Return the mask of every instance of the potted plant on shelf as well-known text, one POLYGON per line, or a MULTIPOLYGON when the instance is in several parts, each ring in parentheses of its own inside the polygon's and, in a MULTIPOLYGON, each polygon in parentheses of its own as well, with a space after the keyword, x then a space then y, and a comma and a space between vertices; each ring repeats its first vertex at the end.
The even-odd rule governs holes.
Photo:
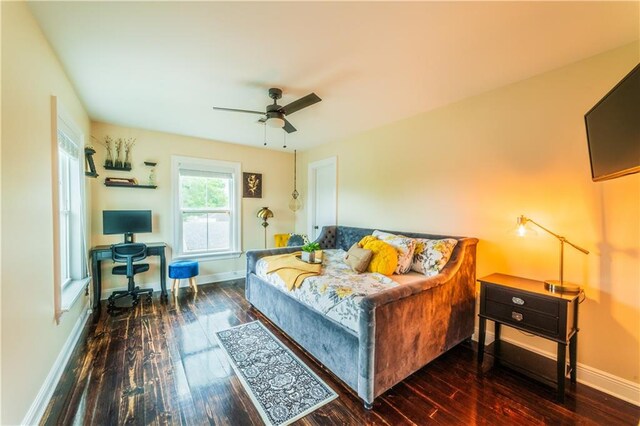
POLYGON ((312 263, 316 262, 316 252, 320 251, 320 247, 319 243, 315 242, 310 242, 301 247, 301 260, 307 262, 312 263))

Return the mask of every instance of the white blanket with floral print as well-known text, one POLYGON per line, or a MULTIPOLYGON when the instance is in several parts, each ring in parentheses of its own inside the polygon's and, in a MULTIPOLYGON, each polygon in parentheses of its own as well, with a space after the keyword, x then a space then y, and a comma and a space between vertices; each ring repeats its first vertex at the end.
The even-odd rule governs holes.
POLYGON ((298 289, 288 291, 284 282, 276 273, 266 273, 266 263, 263 258, 257 262, 256 273, 259 277, 286 293, 325 315, 358 334, 359 306, 364 297, 399 285, 388 277, 378 273, 356 273, 344 262, 345 250, 323 250, 323 264, 319 275, 306 278, 298 289))

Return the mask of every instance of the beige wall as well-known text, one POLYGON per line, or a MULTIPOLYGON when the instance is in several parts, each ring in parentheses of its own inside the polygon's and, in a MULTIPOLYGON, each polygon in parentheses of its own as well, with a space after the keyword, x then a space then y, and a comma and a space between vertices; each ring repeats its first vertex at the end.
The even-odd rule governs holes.
POLYGON ((2 294, 1 308, 2 348, 1 370, 2 386, 2 424, 17 424, 21 422, 35 398, 86 302, 86 297, 80 297, 71 310, 62 316, 61 325, 56 325, 54 319, 53 272, 53 237, 51 139, 51 96, 56 95, 85 134, 89 135, 90 125, 88 117, 51 48, 33 19, 24 2, 2 2, 2 152, 1 156, 2 212, 1 224, 2 264, 1 268, 2 294))
MULTIPOLYGON (((558 241, 542 233, 533 238, 519 239, 511 235, 517 215, 525 214, 591 251, 588 257, 567 246, 565 260, 565 279, 583 284, 588 299, 580 306, 579 362, 633 382, 639 383, 640 354, 640 174, 600 183, 591 182, 583 115, 640 60, 639 45, 635 43, 575 64, 414 117, 309 151, 303 154, 301 184, 306 183, 306 165, 310 162, 336 155, 338 159, 338 224, 479 237, 477 276, 500 272, 537 279, 558 279, 558 241)), ((530 339, 512 330, 506 330, 507 336, 551 352, 555 352, 554 346, 538 339, 530 339)), ((306 215, 304 211, 298 217, 297 230, 306 229, 306 215)))
MULTIPOLYGON (((102 123, 92 123, 92 135, 102 143, 106 134, 115 139, 132 137, 137 139, 132 151, 132 172, 118 172, 103 170, 106 149, 94 141, 97 152, 95 158, 99 178, 92 181, 92 245, 109 244, 122 241, 122 236, 102 235, 102 211, 112 209, 151 209, 153 213, 153 234, 137 234, 137 242, 165 241, 168 245, 168 262, 171 258, 173 242, 172 209, 171 156, 174 155, 240 162, 242 171, 263 173, 263 199, 242 198, 242 251, 264 247, 264 230, 256 214, 261 207, 268 206, 274 213, 274 218, 269 220, 267 245, 273 248, 273 234, 294 231, 294 215, 287 207, 292 189, 293 163, 293 153, 230 144, 172 134, 121 127, 102 123), (148 182, 149 168, 143 165, 144 161, 157 161, 157 189, 138 189, 105 187, 103 183, 106 176, 136 177, 141 184, 148 182)), ((246 259, 242 257, 230 260, 200 261, 200 276, 240 271, 244 274, 246 259)), ((105 289, 125 286, 122 277, 111 277, 109 261, 103 265, 103 285, 105 289)), ((137 283, 158 283, 157 258, 148 258, 154 267, 150 272, 136 277, 137 283)))

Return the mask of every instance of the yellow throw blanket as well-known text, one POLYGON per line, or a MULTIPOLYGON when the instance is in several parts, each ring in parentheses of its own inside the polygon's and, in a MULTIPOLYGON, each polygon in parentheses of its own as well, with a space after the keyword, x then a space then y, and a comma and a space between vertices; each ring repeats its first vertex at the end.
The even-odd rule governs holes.
POLYGON ((301 252, 295 252, 286 254, 270 256, 263 258, 267 265, 266 273, 276 272, 280 278, 284 281, 289 291, 299 287, 305 278, 312 276, 319 275, 321 268, 321 264, 312 264, 299 260, 296 256, 300 256, 301 252))

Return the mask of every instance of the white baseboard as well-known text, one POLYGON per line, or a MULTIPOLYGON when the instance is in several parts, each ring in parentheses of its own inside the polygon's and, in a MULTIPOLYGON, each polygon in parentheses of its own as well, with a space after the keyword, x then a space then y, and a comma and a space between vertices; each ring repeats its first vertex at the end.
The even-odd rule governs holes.
POLYGON ((32 425, 39 424, 41 419, 44 414, 48 404, 77 344, 90 313, 92 312, 89 308, 89 302, 87 302, 77 320, 71 332, 58 355, 36 397, 30 407, 21 424, 26 425, 32 425))
MULTIPOLYGON (((199 285, 225 281, 242 278, 246 276, 246 270, 240 270, 236 271, 224 272, 206 275, 196 276, 196 284, 199 285)), ((127 286, 122 286, 120 287, 114 287, 107 289, 102 288, 101 295, 101 300, 107 299, 113 291, 127 290, 127 286)), ((154 292, 162 289, 159 281, 157 282, 141 284, 141 288, 153 288, 154 292)), ((188 287, 188 279, 182 279, 180 282, 180 287, 188 287)), ((170 292, 173 279, 167 278, 167 291, 170 292)))
MULTIPOLYGON (((578 362, 577 365, 577 381, 588 386, 640 407, 640 384, 628 380, 578 362)), ((517 341, 508 337, 501 336, 501 340, 520 347, 537 354, 555 360, 556 354, 545 351, 533 346, 517 341)), ((495 339, 494 332, 486 331, 485 345, 492 343, 495 339)), ((476 328, 472 338, 476 343, 478 339, 478 329, 476 328)))

